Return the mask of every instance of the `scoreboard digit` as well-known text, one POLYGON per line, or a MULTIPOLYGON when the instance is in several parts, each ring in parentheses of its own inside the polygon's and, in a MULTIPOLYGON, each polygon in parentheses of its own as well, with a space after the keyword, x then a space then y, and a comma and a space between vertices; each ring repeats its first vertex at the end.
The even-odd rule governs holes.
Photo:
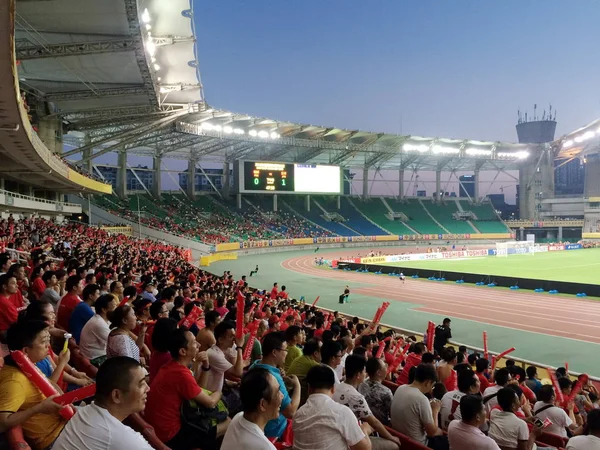
POLYGON ((294 164, 262 162, 244 162, 244 190, 251 191, 284 192, 294 192, 293 180, 294 164))

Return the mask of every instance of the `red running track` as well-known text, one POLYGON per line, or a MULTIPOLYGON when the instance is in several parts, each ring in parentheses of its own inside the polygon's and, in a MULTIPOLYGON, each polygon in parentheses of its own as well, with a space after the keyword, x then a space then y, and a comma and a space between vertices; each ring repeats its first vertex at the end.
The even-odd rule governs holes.
MULTIPOLYGON (((592 300, 567 297, 553 296, 522 291, 514 292, 465 286, 408 279, 403 284, 396 278, 340 271, 330 271, 316 267, 314 263, 315 254, 288 259, 282 262, 281 266, 285 269, 308 275, 342 281, 346 284, 357 283, 373 285, 368 287, 350 289, 354 293, 403 302, 415 303, 421 305, 416 310, 521 330, 574 339, 600 344, 600 302, 592 300)), ((326 259, 353 255, 357 252, 345 250, 327 254, 318 254, 326 259)))

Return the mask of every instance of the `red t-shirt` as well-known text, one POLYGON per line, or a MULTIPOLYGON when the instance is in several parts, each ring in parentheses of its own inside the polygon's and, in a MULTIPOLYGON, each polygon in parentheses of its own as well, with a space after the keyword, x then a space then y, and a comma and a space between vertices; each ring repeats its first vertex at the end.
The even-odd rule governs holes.
POLYGON ((480 381, 480 389, 481 395, 490 385, 490 383, 483 373, 476 372, 476 374, 480 381))
POLYGON ((274 300, 276 299, 278 294, 278 290, 277 287, 273 287, 273 288, 270 295, 270 299, 274 300))
POLYGON ((77 294, 67 293, 61 300, 57 312, 56 319, 56 323, 58 327, 64 330, 69 331, 69 321, 72 313, 75 308, 82 301, 77 294))
POLYGON ((146 421, 154 427, 157 437, 165 443, 174 438, 181 428, 181 405, 183 401, 188 401, 196 397, 202 390, 198 385, 190 369, 185 367, 174 360, 172 360, 161 367, 151 384, 151 388, 148 394, 144 416, 146 421))
POLYGON ((46 283, 40 278, 42 277, 38 277, 33 281, 32 286, 32 291, 37 299, 41 297, 43 293, 46 288, 46 283))
POLYGON ((400 385, 408 384, 409 380, 409 372, 412 367, 417 365, 421 363, 422 356, 411 353, 406 359, 406 363, 404 367, 397 380, 397 383, 400 385))
POLYGON ((314 333, 313 337, 316 338, 322 338, 323 332, 325 331, 324 328, 319 328, 314 331, 314 333))
POLYGON ((18 292, 7 297, 7 296, 0 295, 0 331, 6 331, 12 324, 16 322, 20 311, 26 308, 24 302, 23 297, 20 291, 16 291, 18 292))
POLYGON ((443 382, 448 392, 449 392, 453 391, 457 389, 457 374, 455 370, 451 370, 450 374, 443 382))

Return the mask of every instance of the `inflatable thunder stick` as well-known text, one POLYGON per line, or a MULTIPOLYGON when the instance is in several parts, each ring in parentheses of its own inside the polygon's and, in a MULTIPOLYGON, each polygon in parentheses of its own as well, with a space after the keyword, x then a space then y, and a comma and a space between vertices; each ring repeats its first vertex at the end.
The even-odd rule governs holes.
MULTIPOLYGON (((59 393, 44 375, 22 351, 11 351, 11 356, 19 368, 27 377, 42 393, 46 397, 50 397, 59 393)), ((74 416, 75 412, 71 405, 67 405, 58 412, 64 419, 69 420, 74 416)))
POLYGON ((198 306, 194 306, 193 308, 187 316, 178 323, 179 327, 184 327, 189 329, 199 318, 202 313, 202 309, 198 306))

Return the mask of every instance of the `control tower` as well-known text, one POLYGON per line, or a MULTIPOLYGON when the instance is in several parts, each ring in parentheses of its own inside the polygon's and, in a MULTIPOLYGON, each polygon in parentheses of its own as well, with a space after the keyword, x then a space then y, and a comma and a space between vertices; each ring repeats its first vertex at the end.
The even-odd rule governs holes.
POLYGON ((519 170, 519 201, 520 219, 538 220, 541 207, 541 201, 545 198, 550 198, 554 196, 554 156, 550 144, 554 139, 556 127, 556 111, 552 111, 552 105, 548 112, 543 111, 541 118, 537 114, 537 105, 534 105, 534 114, 528 117, 527 112, 523 115, 518 111, 518 121, 516 128, 519 143, 532 144, 539 144, 532 147, 531 156, 519 170))

